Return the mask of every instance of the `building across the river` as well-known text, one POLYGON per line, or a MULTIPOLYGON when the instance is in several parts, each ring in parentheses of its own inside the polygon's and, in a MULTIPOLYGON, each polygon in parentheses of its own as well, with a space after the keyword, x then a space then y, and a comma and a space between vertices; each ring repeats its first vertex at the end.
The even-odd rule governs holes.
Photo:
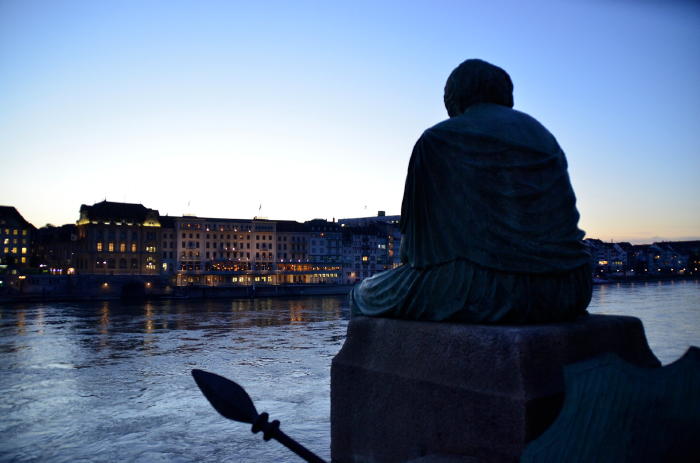
MULTIPOLYGON (((192 216, 172 217, 175 242, 173 248, 175 259, 171 273, 175 276, 175 283, 179 286, 197 285, 218 286, 301 284, 342 284, 342 261, 327 258, 326 254, 313 253, 320 248, 320 243, 329 232, 320 230, 339 228, 335 223, 323 221, 312 221, 306 224, 283 220, 278 221, 258 218, 246 219, 208 218, 192 216)), ((164 251, 170 253, 170 248, 164 251)))
MULTIPOLYGON (((350 284, 400 265, 400 215, 387 216, 382 210, 376 216, 331 220, 316 219, 305 222, 259 218, 246 219, 199 217, 193 215, 160 216, 158 211, 138 204, 105 201, 90 205, 82 205, 76 225, 48 226, 37 230, 12 207, 0 207, 0 237, 2 244, 0 259, 0 274, 12 274, 18 271, 57 275, 97 275, 145 277, 160 276, 160 280, 171 286, 248 286, 326 284, 350 284)), ((700 241, 664 242, 642 245, 587 239, 595 275, 602 278, 686 276, 697 275, 700 268, 700 241)))
POLYGON ((83 274, 128 275, 155 275, 160 273, 160 261, 161 227, 159 214, 157 210, 147 208, 140 204, 110 202, 105 200, 91 206, 82 205, 80 209, 80 217, 77 223, 77 251, 75 257, 74 266, 77 272, 83 274))
POLYGON ((585 239, 591 253, 591 261, 595 276, 600 277, 660 277, 677 275, 682 276, 697 275, 700 271, 700 241, 657 242, 650 244, 633 245, 626 242, 606 242, 596 239, 585 239))
POLYGON ((32 241, 35 228, 32 224, 25 220, 23 216, 18 212, 16 208, 9 206, 0 206, 0 266, 7 268, 11 267, 16 268, 24 268, 29 266, 32 253, 32 241))

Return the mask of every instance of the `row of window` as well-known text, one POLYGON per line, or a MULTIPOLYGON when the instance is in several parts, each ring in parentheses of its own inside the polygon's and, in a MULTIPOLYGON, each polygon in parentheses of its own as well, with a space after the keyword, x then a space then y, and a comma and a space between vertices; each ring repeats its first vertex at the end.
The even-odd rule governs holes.
MULTIPOLYGON (((115 243, 109 242, 106 246, 107 252, 114 252, 118 248, 118 252, 127 252, 127 243, 117 243, 117 247, 115 247, 115 243)), ((156 246, 148 245, 144 247, 145 252, 151 253, 155 253, 157 250, 156 246)), ((96 242, 96 252, 102 252, 106 249, 102 242, 96 242)), ((132 243, 129 247, 130 252, 134 253, 137 252, 137 247, 136 243, 132 243)))
POLYGON ((17 235, 27 236, 28 232, 27 228, 22 230, 15 228, 11 228, 13 229, 7 228, 3 228, 5 229, 2 229, 4 235, 13 236, 19 236, 17 235))
MULTIPOLYGON (((206 233, 206 239, 224 239, 231 240, 231 239, 238 240, 251 240, 251 234, 239 235, 234 234, 232 239, 232 234, 222 234, 219 236, 216 234, 212 234, 206 233)), ((181 235, 182 239, 200 239, 200 233, 187 233, 183 232, 181 235)), ((273 235, 255 235, 255 240, 261 240, 265 241, 266 240, 273 241, 273 235)), ((280 237, 280 241, 286 241, 287 236, 280 237)))
MULTIPOLYGON (((251 252, 211 252, 207 251, 205 254, 205 258, 209 259, 226 258, 230 259, 233 258, 244 258, 251 259, 251 252)), ((255 259, 272 260, 276 257, 272 252, 255 252, 255 259)), ((180 255, 181 258, 200 258, 200 251, 182 251, 180 255)), ((163 252, 163 258, 173 258, 173 252, 163 252)), ((288 253, 282 253, 277 256, 285 261, 288 257, 288 253)), ((290 258, 301 258, 297 255, 291 254, 290 258)))
MULTIPOLYGON (((4 254, 19 254, 18 251, 18 247, 9 247, 5 246, 3 249, 4 254)), ((21 254, 27 254, 27 248, 22 246, 21 250, 21 254)))
MULTIPOLYGON (((181 247, 187 249, 200 249, 200 242, 196 241, 181 241, 181 247)), ((234 241, 232 249, 230 242, 224 243, 220 241, 218 249, 226 249, 235 250, 236 243, 234 241)), ((251 249, 250 243, 246 243, 238 242, 238 249, 251 249)), ((205 248, 210 248, 217 249, 217 243, 205 242, 205 248)), ((256 249, 260 249, 260 243, 256 243, 256 249)), ((263 249, 266 249, 266 243, 262 243, 263 249)), ((271 242, 268 246, 270 250, 272 247, 271 242)), ((174 247, 173 243, 171 243, 171 247, 175 248, 174 247)))
MULTIPOLYGON (((216 249, 236 251, 238 249, 251 249, 250 243, 234 242, 232 247, 230 242, 211 243, 207 241, 204 247, 207 249, 216 249)), ((185 249, 200 249, 200 242, 194 241, 181 241, 181 247, 185 249)), ((255 249, 269 250, 273 249, 273 243, 266 243, 255 243, 255 249)), ((293 242, 290 246, 291 251, 301 251, 305 250, 305 246, 293 242)), ((284 251, 288 250, 287 243, 277 243, 277 251, 284 251)), ((175 243, 170 241, 170 246, 168 246, 168 242, 164 242, 164 247, 166 248, 175 249, 175 243)))
MULTIPOLYGON (((99 257, 98 258, 95 263, 95 268, 104 268, 113 269, 117 268, 122 269, 129 269, 134 270, 139 268, 139 260, 135 258, 128 259, 124 258, 117 259, 111 258, 104 259, 99 257)), ((150 257, 146 259, 145 266, 146 270, 156 270, 156 262, 154 258, 150 257)))
MULTIPOLYGON (((117 260, 113 258, 110 258, 106 260, 100 260, 96 261, 95 268, 108 268, 112 269, 117 268, 117 260)), ((127 259, 121 258, 118 262, 118 269, 128 269, 126 268, 134 269, 138 269, 138 259, 134 258, 130 259, 130 264, 127 268, 127 259)))
MULTIPOLYGON (((204 224, 205 231, 218 230, 222 232, 225 231, 251 231, 252 229, 251 225, 247 224, 242 224, 233 224, 219 225, 219 226, 208 224, 204 224)), ((179 224, 179 228, 195 229, 198 230, 202 229, 202 224, 198 223, 183 223, 179 224)))
POLYGON ((15 244, 16 245, 21 243, 22 244, 27 244, 27 239, 22 237, 21 241, 19 238, 4 238, 3 241, 3 245, 15 244))
MULTIPOLYGON (((117 239, 117 231, 113 228, 106 228, 104 229, 99 229, 95 230, 95 236, 97 240, 102 240, 104 239, 113 240, 117 239)), ((130 232, 126 230, 119 230, 119 239, 123 241, 127 240, 130 235, 132 241, 137 241, 139 238, 139 231, 133 230, 130 232)), ((149 231, 144 234, 146 240, 155 240, 157 236, 155 231, 149 231)))

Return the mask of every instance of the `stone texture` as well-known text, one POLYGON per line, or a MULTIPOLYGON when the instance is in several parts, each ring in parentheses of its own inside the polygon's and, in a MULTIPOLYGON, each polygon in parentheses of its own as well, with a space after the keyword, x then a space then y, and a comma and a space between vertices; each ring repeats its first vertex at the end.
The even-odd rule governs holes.
POLYGON ((607 352, 614 352, 627 361, 640 366, 655 367, 660 365, 648 347, 641 322, 634 317, 589 315, 571 323, 521 326, 484 325, 420 322, 378 318, 356 317, 351 320, 344 346, 333 360, 331 370, 331 448, 333 462, 386 462, 405 461, 435 454, 473 457, 478 461, 517 461, 526 443, 541 434, 558 414, 563 398, 563 366, 607 352))

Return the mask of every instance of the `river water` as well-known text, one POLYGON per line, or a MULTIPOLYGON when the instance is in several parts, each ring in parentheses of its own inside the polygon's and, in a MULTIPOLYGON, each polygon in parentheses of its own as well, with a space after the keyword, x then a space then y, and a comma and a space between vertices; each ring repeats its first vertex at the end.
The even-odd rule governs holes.
MULTIPOLYGON (((329 364, 343 343, 349 314, 344 297, 309 298, 189 302, 169 300, 128 306, 119 302, 22 304, 0 305, 0 461, 197 462, 300 461, 276 442, 264 442, 260 434, 252 436, 248 426, 227 421, 214 411, 199 392, 189 374, 192 367, 208 370, 235 380, 246 388, 260 410, 283 422, 281 428, 327 460, 330 455, 329 364)), ((700 345, 700 281, 605 285, 595 287, 590 312, 635 315, 643 320, 651 347, 662 362, 668 364, 683 354, 689 345, 700 345)))

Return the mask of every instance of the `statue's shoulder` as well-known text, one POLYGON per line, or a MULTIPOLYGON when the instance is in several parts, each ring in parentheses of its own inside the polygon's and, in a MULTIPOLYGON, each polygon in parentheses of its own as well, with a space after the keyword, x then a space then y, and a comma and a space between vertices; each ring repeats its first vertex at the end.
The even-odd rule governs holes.
POLYGON ((550 152, 559 150, 559 146, 554 136, 538 121, 533 117, 525 113, 505 106, 493 104, 478 104, 469 108, 462 114, 440 122, 431 127, 424 132, 423 137, 443 137, 471 135, 500 141, 509 145, 526 146, 536 149, 550 152))

